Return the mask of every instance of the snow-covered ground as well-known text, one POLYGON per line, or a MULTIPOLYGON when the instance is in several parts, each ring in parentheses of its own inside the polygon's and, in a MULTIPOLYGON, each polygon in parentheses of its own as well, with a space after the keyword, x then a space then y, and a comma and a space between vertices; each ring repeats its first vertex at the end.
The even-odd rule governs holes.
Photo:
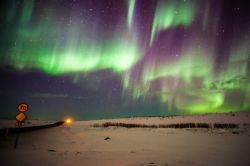
POLYGON ((246 166, 250 164, 250 133, 249 129, 250 117, 250 113, 238 113, 233 116, 230 114, 218 114, 199 116, 178 117, 170 118, 136 118, 107 120, 85 121, 78 121, 68 125, 65 124, 61 126, 35 131, 23 133, 20 134, 19 143, 17 149, 13 148, 15 139, 15 135, 5 136, 0 137, 0 166, 7 166, 17 165, 56 166, 121 166, 160 165, 164 166, 181 165, 195 165, 218 166, 225 165, 229 166, 242 165, 246 166), (218 122, 245 124, 236 129, 182 129, 160 128, 136 128, 110 127, 111 128, 94 127, 90 126, 96 123, 101 124, 105 122, 137 123, 146 124, 153 124, 157 125, 161 123, 207 122, 211 123, 218 122))

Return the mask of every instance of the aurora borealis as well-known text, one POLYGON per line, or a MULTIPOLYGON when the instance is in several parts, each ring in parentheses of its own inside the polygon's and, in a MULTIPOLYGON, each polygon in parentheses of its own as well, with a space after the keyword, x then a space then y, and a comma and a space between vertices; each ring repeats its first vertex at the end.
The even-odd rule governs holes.
POLYGON ((35 117, 59 117, 67 114, 71 114, 81 119, 100 117, 136 116, 182 114, 193 114, 223 112, 250 111, 250 13, 247 2, 232 0, 209 1, 205 0, 116 0, 56 0, 52 1, 42 0, 7 0, 1 2, 1 22, 0 73, 2 85, 0 96, 4 110, 0 113, 2 117, 9 117, 11 111, 18 102, 27 101, 33 106, 35 117))

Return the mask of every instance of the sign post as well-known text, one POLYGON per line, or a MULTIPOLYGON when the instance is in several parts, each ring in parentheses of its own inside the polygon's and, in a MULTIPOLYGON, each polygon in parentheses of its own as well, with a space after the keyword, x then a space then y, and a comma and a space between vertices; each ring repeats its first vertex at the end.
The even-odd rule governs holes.
POLYGON ((17 107, 19 112, 16 116, 17 124, 18 126, 16 138, 14 146, 15 150, 17 147, 19 137, 20 127, 21 129, 21 124, 24 123, 25 118, 26 120, 26 115, 23 113, 26 112, 28 110, 28 106, 26 103, 22 103, 17 106, 19 107, 17 107))
POLYGON ((20 123, 18 123, 18 129, 15 142, 14 148, 16 149, 19 137, 20 127, 20 123))

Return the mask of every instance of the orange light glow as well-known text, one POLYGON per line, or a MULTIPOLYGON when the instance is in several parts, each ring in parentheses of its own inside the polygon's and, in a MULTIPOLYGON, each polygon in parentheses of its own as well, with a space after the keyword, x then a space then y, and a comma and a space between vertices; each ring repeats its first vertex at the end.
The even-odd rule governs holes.
POLYGON ((69 118, 68 118, 64 121, 68 124, 72 123, 72 120, 69 118))

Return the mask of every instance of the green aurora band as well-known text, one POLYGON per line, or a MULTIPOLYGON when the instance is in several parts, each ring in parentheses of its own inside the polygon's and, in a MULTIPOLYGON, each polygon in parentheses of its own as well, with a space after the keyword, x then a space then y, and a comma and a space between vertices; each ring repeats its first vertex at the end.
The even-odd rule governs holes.
MULTIPOLYGON (((35 27, 29 24, 31 20, 33 4, 33 1, 25 1, 21 16, 17 35, 17 39, 11 51, 10 59, 9 60, 11 64, 20 70, 27 70, 37 68, 49 74, 62 74, 74 72, 90 72, 106 69, 111 69, 115 72, 121 72, 130 69, 140 58, 137 41, 132 35, 132 33, 126 32, 118 32, 107 41, 87 40, 83 40, 91 37, 87 36, 92 32, 85 27, 77 24, 72 25, 67 31, 68 36, 66 44, 61 41, 59 26, 54 24, 56 18, 53 17, 52 13, 47 12, 39 24, 35 27), (42 39, 45 34, 53 37, 54 39, 42 39), (51 28, 55 31, 50 31, 51 28), (81 29, 83 27, 85 31, 81 29)), ((132 20, 132 15, 128 17, 132 20)), ((134 1, 130 2, 134 4, 134 1)), ((130 4, 129 8, 131 8, 130 4)))
MULTIPOLYGON (((124 95, 128 94, 132 94, 134 100, 141 98, 148 98, 156 96, 161 102, 166 104, 166 111, 172 111, 177 109, 187 114, 191 114, 217 112, 225 112, 244 111, 250 109, 250 85, 248 69, 250 65, 249 58, 249 41, 241 41, 239 45, 231 46, 228 63, 226 63, 222 70, 218 72, 214 70, 214 63, 213 52, 202 45, 207 41, 199 40, 185 46, 182 51, 182 55, 176 58, 161 60, 157 59, 157 56, 153 59, 144 63, 142 69, 141 74, 134 74, 133 70, 136 66, 144 57, 142 53, 152 49, 140 50, 140 43, 133 31, 132 27, 134 20, 135 6, 136 0, 128 0, 127 20, 122 25, 126 25, 127 29, 122 31, 118 30, 114 32, 112 36, 105 40, 88 40, 91 36, 91 28, 86 25, 79 28, 78 24, 73 24, 73 26, 67 30, 68 38, 66 42, 61 41, 60 27, 63 25, 54 23, 56 18, 51 12, 47 12, 43 18, 36 26, 31 26, 30 22, 32 18, 34 1, 25 1, 20 18, 19 25, 17 29, 16 42, 10 51, 10 55, 5 60, 11 65, 21 71, 28 71, 33 69, 37 69, 51 75, 78 74, 84 74, 107 69, 111 70, 123 79, 124 95), (45 34, 53 39, 42 39, 45 34), (197 42, 202 46, 197 48, 197 42), (160 85, 156 82, 159 81, 160 85)), ((161 0, 156 7, 151 30, 149 45, 152 46, 160 32, 176 27, 186 27, 191 26, 196 16, 196 7, 193 1, 182 3, 179 1, 171 1, 167 3, 161 0)), ((6 20, 10 21, 13 16, 14 11, 10 11, 9 16, 6 20)))
POLYGON ((156 95, 162 103, 166 103, 167 110, 169 111, 177 109, 183 111, 183 113, 200 114, 211 112, 233 112, 241 110, 249 110, 250 102, 249 75, 246 68, 250 66, 249 61, 250 58, 248 48, 249 41, 241 44, 239 46, 232 49, 231 52, 228 63, 221 72, 217 73, 214 72, 214 61, 213 56, 208 53, 211 52, 203 47, 196 48, 197 43, 192 44, 183 51, 185 55, 176 60, 172 60, 168 59, 164 61, 153 60, 149 61, 144 65, 142 77, 138 80, 131 80, 132 76, 129 74, 125 75, 124 84, 128 91, 131 91, 135 100, 142 97, 145 98, 156 95), (236 53, 235 50, 239 50, 236 53))
POLYGON ((133 21, 133 17, 135 6, 135 4, 136 0, 128 0, 128 9, 127 20, 128 28, 131 29, 133 21))
POLYGON ((185 26, 185 27, 189 25, 193 22, 195 15, 195 6, 192 0, 184 3, 180 1, 174 1, 174 0, 169 2, 167 1, 158 1, 158 2, 155 14, 153 21, 151 35, 150 41, 150 45, 152 45, 155 37, 160 31, 179 26, 185 26))

